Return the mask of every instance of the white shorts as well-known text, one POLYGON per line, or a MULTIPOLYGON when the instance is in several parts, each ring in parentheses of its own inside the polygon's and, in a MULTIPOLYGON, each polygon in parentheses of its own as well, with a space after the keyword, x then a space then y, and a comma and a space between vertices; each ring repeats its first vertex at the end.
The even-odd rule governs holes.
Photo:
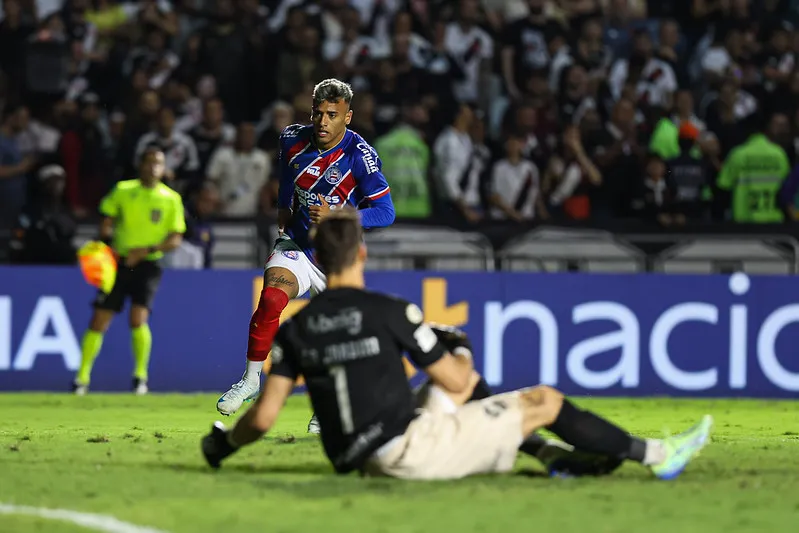
POLYGON ((436 386, 428 387, 417 400, 423 405, 420 416, 413 420, 404 434, 392 440, 381 448, 367 461, 364 470, 367 475, 419 480, 456 479, 478 474, 511 472, 516 461, 519 447, 523 440, 522 427, 523 414, 520 402, 520 390, 494 396, 458 407, 436 386))
POLYGON ((278 267, 287 269, 296 277, 298 284, 298 297, 301 297, 310 290, 312 295, 322 292, 326 287, 326 277, 308 258, 293 240, 285 236, 278 239, 273 250, 266 263, 265 270, 278 267))

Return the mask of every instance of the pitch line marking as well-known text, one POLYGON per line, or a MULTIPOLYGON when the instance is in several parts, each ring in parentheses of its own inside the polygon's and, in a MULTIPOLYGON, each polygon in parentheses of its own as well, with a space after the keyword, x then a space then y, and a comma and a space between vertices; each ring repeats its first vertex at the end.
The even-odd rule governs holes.
POLYGON ((53 509, 0 503, 0 515, 24 515, 53 520, 65 521, 86 528, 109 533, 166 533, 168 532, 124 522, 112 516, 80 512, 66 509, 53 509))

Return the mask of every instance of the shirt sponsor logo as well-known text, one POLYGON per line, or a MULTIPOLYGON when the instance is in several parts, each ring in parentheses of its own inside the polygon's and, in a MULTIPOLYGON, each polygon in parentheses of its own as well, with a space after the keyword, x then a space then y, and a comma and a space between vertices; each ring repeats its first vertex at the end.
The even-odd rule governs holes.
POLYGON ((294 188, 300 204, 306 207, 312 205, 322 205, 322 198, 328 204, 332 206, 342 203, 342 200, 340 196, 334 194, 326 195, 316 193, 297 187, 294 188))
POLYGON ((366 143, 362 142, 357 144, 356 146, 363 154, 362 159, 368 175, 379 171, 378 166, 376 160, 377 155, 373 148, 366 143))
POLYGON ((317 335, 329 333, 336 331, 345 331, 352 336, 361 333, 363 314, 358 308, 347 308, 332 316, 324 315, 323 314, 310 316, 307 322, 307 327, 310 332, 317 335))

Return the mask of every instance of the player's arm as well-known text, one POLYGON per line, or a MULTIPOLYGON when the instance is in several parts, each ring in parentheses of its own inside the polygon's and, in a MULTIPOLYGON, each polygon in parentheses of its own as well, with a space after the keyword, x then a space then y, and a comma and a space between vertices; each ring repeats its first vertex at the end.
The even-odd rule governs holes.
POLYGON ((281 134, 279 141, 278 167, 277 171, 279 176, 277 205, 278 209, 278 229, 282 233, 290 222, 292 214, 292 205, 294 194, 294 181, 291 172, 289 162, 286 155, 287 151, 287 145, 291 139, 297 140, 292 134, 289 126, 281 134))
POLYGON ((392 309, 391 316, 389 320, 395 337, 399 343, 407 352, 410 359, 426 373, 436 385, 453 394, 460 394, 466 391, 470 384, 473 372, 471 353, 454 355, 440 342, 436 334, 423 320, 422 312, 415 304, 404 302, 398 302, 392 309))
POLYGON ((253 409, 249 410, 236 425, 231 434, 230 441, 239 447, 252 443, 262 438, 274 425, 287 399, 293 390, 295 380, 281 375, 270 374, 266 381, 265 387, 253 409))
POLYGON ((223 460, 245 446, 260 440, 274 425, 282 408, 293 389, 294 380, 281 375, 270 374, 263 390, 256 403, 237 421, 235 427, 230 431, 220 422, 214 423, 211 432, 202 439, 202 450, 208 464, 214 468, 219 468, 223 460))
POLYGON ((176 196, 173 199, 173 205, 170 214, 168 233, 166 239, 152 248, 152 252, 168 252, 174 250, 182 243, 183 237, 186 231, 185 213, 183 203, 180 197, 176 196))
POLYGON ((263 437, 274 425, 299 376, 299 367, 286 332, 291 326, 291 321, 287 320, 278 331, 272 346, 271 354, 273 363, 264 388, 256 402, 237 422, 233 430, 228 430, 219 422, 215 423, 210 434, 202 439, 202 451, 210 466, 218 468, 224 459, 242 447, 257 441, 263 437))
POLYGON ((434 323, 427 323, 432 330, 437 338, 450 353, 456 356, 462 356, 468 359, 472 359, 473 348, 472 344, 466 333, 458 327, 451 326, 434 323))
POLYGON ((390 192, 390 188, 385 177, 382 173, 382 162, 374 149, 362 142, 363 147, 359 148, 363 156, 371 159, 371 163, 367 164, 362 157, 356 157, 353 167, 353 172, 363 196, 362 207, 358 210, 364 229, 385 227, 389 226, 394 222, 396 215, 390 192))
POLYGON ((242 446, 258 440, 273 427, 286 400, 293 390, 294 384, 299 376, 299 370, 287 332, 292 326, 292 322, 286 321, 279 329, 272 346, 271 356, 273 363, 264 388, 252 409, 248 411, 233 430, 231 440, 238 446, 242 446))

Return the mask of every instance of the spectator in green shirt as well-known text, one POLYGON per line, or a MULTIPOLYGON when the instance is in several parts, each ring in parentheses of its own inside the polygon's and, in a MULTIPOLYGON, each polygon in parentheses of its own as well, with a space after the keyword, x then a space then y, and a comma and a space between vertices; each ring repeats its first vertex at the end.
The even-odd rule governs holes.
MULTIPOLYGON (((782 184, 790 170, 789 160, 784 150, 767 135, 774 117, 769 117, 769 128, 763 128, 761 124, 754 124, 760 126, 755 134, 751 135, 745 143, 732 150, 726 160, 717 181, 718 188, 732 192, 732 219, 739 223, 774 223, 783 221, 784 214, 777 202, 777 196, 782 184)), ((760 111, 752 115, 753 123, 760 121, 760 111)))
POLYGON ((380 153, 383 165, 383 171, 390 183, 396 216, 404 218, 425 218, 431 214, 431 205, 428 181, 428 170, 430 158, 430 151, 422 136, 420 129, 428 120, 426 108, 419 104, 412 104, 403 109, 403 120, 387 133, 376 140, 374 147, 380 153))

